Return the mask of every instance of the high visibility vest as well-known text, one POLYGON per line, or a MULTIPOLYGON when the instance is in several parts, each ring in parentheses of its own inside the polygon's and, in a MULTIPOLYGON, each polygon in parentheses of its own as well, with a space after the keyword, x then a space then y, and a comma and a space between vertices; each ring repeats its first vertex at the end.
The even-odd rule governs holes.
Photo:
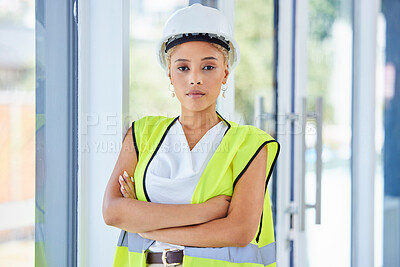
MULTIPOLYGON (((225 120, 217 111, 218 116, 225 122, 228 127, 222 140, 205 169, 192 196, 191 204, 202 203, 218 195, 225 195, 232 196, 235 185, 261 149, 266 145, 268 150, 266 177, 267 185, 279 152, 279 144, 269 135, 256 127, 248 125, 239 125, 234 122, 225 120)), ((276 266, 275 253, 275 242, 270 200, 268 190, 266 190, 263 211, 257 232, 252 241, 245 247, 228 247, 214 248, 184 247, 183 267, 222 267, 226 266, 247 267, 266 266, 271 267, 276 266)), ((134 174, 136 195, 139 201, 151 201, 146 190, 145 183, 147 168, 150 162, 161 145, 169 129, 178 118, 172 118, 160 116, 146 116, 132 123, 133 140, 138 160, 134 174)), ((146 252, 154 241, 140 237, 138 234, 121 231, 114 260, 114 267, 146 267, 146 252)))

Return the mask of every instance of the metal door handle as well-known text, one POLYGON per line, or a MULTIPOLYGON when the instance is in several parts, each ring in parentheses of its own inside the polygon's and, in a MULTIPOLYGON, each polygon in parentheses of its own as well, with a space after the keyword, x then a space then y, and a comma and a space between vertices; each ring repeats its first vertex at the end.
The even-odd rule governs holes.
POLYGON ((323 100, 321 96, 316 99, 316 105, 315 112, 311 114, 307 113, 307 102, 306 98, 303 98, 302 103, 302 112, 303 116, 302 127, 302 148, 303 152, 302 163, 301 187, 300 204, 300 231, 305 231, 305 210, 308 208, 314 208, 316 216, 315 221, 316 224, 321 224, 321 189, 322 167, 322 140, 323 106, 323 100), (315 204, 306 204, 305 197, 305 183, 306 167, 305 156, 306 146, 305 133, 307 121, 309 117, 315 118, 316 122, 316 130, 317 134, 316 145, 316 199, 315 204))
POLYGON ((323 119, 323 101, 322 97, 318 97, 316 100, 316 121, 317 133, 316 152, 317 156, 316 167, 316 201, 315 205, 316 215, 316 219, 315 223, 317 224, 321 224, 321 189, 322 167, 322 149, 323 143, 322 139, 323 119))

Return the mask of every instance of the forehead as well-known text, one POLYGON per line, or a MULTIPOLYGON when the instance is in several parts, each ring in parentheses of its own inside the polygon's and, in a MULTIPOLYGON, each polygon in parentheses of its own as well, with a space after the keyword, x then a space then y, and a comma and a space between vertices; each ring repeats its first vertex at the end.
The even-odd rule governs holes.
POLYGON ((209 56, 213 56, 217 58, 223 58, 223 55, 221 51, 220 51, 214 46, 211 43, 202 41, 189 41, 191 42, 187 42, 177 45, 175 49, 171 55, 171 58, 183 57, 186 58, 201 58, 209 56))

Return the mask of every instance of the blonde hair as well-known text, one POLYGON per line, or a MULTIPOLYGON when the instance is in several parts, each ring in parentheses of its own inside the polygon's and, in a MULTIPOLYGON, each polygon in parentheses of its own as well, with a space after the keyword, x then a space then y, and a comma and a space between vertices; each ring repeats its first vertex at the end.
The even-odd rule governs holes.
MULTIPOLYGON (((223 47, 220 45, 213 43, 209 43, 216 48, 223 54, 224 60, 224 65, 229 64, 229 54, 228 50, 223 47)), ((166 60, 168 64, 168 70, 170 69, 171 63, 171 56, 172 54, 176 49, 179 45, 176 45, 168 50, 165 56, 166 60)))

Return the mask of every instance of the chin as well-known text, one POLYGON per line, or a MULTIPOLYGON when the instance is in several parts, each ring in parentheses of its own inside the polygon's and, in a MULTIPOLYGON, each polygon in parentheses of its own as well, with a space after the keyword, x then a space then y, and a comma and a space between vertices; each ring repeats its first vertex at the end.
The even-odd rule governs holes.
POLYGON ((183 105, 181 106, 185 108, 184 109, 189 111, 198 112, 204 111, 210 109, 213 105, 215 109, 215 107, 216 103, 212 104, 208 104, 196 105, 191 104, 193 105, 183 105))

